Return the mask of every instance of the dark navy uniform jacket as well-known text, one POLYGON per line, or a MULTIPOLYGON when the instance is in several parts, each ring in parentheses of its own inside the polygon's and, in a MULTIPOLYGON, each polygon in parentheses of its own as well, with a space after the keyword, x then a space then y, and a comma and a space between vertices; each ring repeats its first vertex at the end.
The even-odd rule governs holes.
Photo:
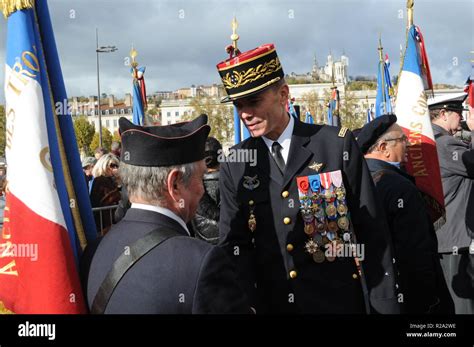
POLYGON ((381 160, 373 159, 366 159, 369 169, 373 175, 377 191, 388 221, 397 261, 397 268, 400 273, 400 291, 403 295, 404 313, 423 313, 434 312, 450 314, 454 313, 453 303, 447 287, 438 256, 438 246, 434 228, 431 222, 422 197, 415 184, 414 178, 391 164, 381 160))
POLYGON ((139 260, 125 275, 115 290, 104 313, 136 314, 164 314, 251 313, 246 296, 237 283, 234 267, 222 249, 202 241, 190 237, 178 222, 164 215, 153 211, 131 208, 127 212, 122 221, 112 227, 100 243, 94 255, 89 272, 87 294, 90 308, 99 287, 115 261, 132 243, 158 227, 175 230, 182 235, 170 238, 155 248, 139 260))
POLYGON ((274 312, 329 313, 364 313, 368 311, 383 313, 399 313, 395 287, 396 281, 388 228, 380 209, 376 202, 374 186, 365 161, 351 132, 330 126, 311 125, 295 120, 292 138, 284 175, 279 170, 262 138, 250 138, 237 145, 233 149, 257 150, 257 164, 229 161, 222 163, 220 187, 221 194, 220 243, 237 265, 241 280, 258 313, 274 312), (316 171, 309 168, 314 163, 323 164, 319 173, 341 170, 347 193, 347 202, 358 242, 365 245, 365 259, 362 263, 368 291, 365 296, 353 257, 339 258, 332 262, 315 263, 303 247, 308 238, 304 231, 304 223, 299 211, 299 195, 296 182, 296 176, 314 175, 316 171), (249 228, 250 200, 254 201, 254 210, 257 226, 253 234, 249 228), (243 183, 256 176, 260 183, 257 189, 251 190, 245 188, 243 183))

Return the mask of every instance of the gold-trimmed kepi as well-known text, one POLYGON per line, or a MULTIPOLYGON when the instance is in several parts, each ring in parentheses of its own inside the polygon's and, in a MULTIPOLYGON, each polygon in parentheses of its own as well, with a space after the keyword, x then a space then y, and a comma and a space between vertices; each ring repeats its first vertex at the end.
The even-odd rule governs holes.
POLYGON ((259 92, 282 79, 284 77, 284 73, 275 49, 274 44, 265 44, 246 52, 242 53, 237 49, 237 41, 239 37, 236 33, 237 23, 235 17, 232 23, 233 33, 231 37, 233 41, 232 46, 228 46, 227 50, 230 54, 230 58, 217 64, 217 68, 228 96, 221 100, 221 102, 227 102, 252 95, 259 92))

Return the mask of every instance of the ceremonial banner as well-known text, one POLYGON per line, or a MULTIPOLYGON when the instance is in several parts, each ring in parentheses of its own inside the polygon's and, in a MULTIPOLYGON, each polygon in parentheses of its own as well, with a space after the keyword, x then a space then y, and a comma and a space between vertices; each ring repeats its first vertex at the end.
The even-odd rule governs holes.
POLYGON ((333 87, 333 89, 331 93, 331 97, 327 106, 328 106, 328 125, 339 126, 340 126, 339 113, 340 96, 337 87, 333 87))
POLYGON ((80 286, 77 268, 78 258, 88 239, 97 237, 86 185, 82 170, 71 117, 68 113, 67 99, 46 0, 2 1, 4 13, 8 16, 7 50, 5 79, 6 115, 6 158, 8 166, 4 227, 1 234, 0 265, 0 311, 19 313, 86 313, 86 308, 80 286))
POLYGON ((305 115, 305 123, 312 124, 314 124, 314 120, 310 112, 308 110, 305 115))
POLYGON ((429 212, 433 222, 443 223, 445 214, 444 205, 444 198, 437 152, 427 104, 427 97, 425 90, 432 89, 432 85, 428 62, 423 39, 419 28, 412 25, 409 31, 407 47, 402 70, 398 83, 398 91, 396 99, 396 106, 397 122, 403 129, 411 144, 408 148, 408 157, 407 170, 416 180, 416 185, 423 194, 429 208, 429 212))
POLYGON ((132 122, 137 125, 144 126, 144 121, 145 111, 147 107, 146 90, 144 76, 145 71, 145 67, 137 68, 137 65, 133 66, 133 62, 131 71, 133 78, 133 117, 132 122))
POLYGON ((392 87, 389 70, 390 63, 389 62, 388 55, 385 56, 385 61, 381 60, 379 62, 377 80, 377 90, 375 112, 375 116, 376 118, 384 114, 392 113, 391 97, 392 93, 392 87))
POLYGON ((467 100, 467 104, 472 108, 474 108, 474 85, 472 80, 469 76, 468 78, 465 85, 464 92, 466 92, 468 95, 467 100))

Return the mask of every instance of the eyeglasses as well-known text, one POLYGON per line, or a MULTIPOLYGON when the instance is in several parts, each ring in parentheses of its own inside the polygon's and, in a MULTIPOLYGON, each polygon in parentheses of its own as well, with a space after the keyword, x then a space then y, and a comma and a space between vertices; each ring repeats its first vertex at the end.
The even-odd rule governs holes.
POLYGON ((116 164, 111 164, 108 166, 112 169, 118 168, 118 165, 116 164))
POLYGON ((408 142, 408 137, 405 135, 400 136, 402 137, 390 139, 385 139, 384 141, 388 142, 389 141, 395 141, 408 142))

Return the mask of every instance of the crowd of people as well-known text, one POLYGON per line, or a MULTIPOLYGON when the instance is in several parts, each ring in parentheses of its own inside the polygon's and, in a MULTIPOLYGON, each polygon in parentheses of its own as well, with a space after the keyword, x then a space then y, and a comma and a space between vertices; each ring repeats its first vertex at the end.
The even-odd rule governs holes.
MULTIPOLYGON (((232 102, 252 137, 234 146, 235 150, 257 152, 257 165, 243 161, 218 161, 223 146, 211 136, 206 114, 190 122, 167 126, 137 126, 123 118, 119 120, 123 157, 98 151, 95 158, 85 158, 83 167, 93 207, 119 205, 113 217, 99 220, 103 237, 86 249, 87 258, 81 270, 90 311, 94 313, 298 313, 325 314, 474 313, 474 254, 472 215, 474 168, 474 148, 452 136, 459 129, 465 96, 437 98, 428 102, 436 139, 445 200, 447 221, 441 228, 435 229, 413 178, 404 169, 409 142, 394 114, 384 115, 365 125, 355 137, 348 128, 303 123, 286 112, 289 90, 274 46, 270 44, 242 54, 238 52, 217 66, 228 95, 222 102, 232 102), (263 67, 265 71, 257 75, 248 73, 263 67)), ((466 122, 468 130, 474 130, 474 112, 472 108, 466 122)))

